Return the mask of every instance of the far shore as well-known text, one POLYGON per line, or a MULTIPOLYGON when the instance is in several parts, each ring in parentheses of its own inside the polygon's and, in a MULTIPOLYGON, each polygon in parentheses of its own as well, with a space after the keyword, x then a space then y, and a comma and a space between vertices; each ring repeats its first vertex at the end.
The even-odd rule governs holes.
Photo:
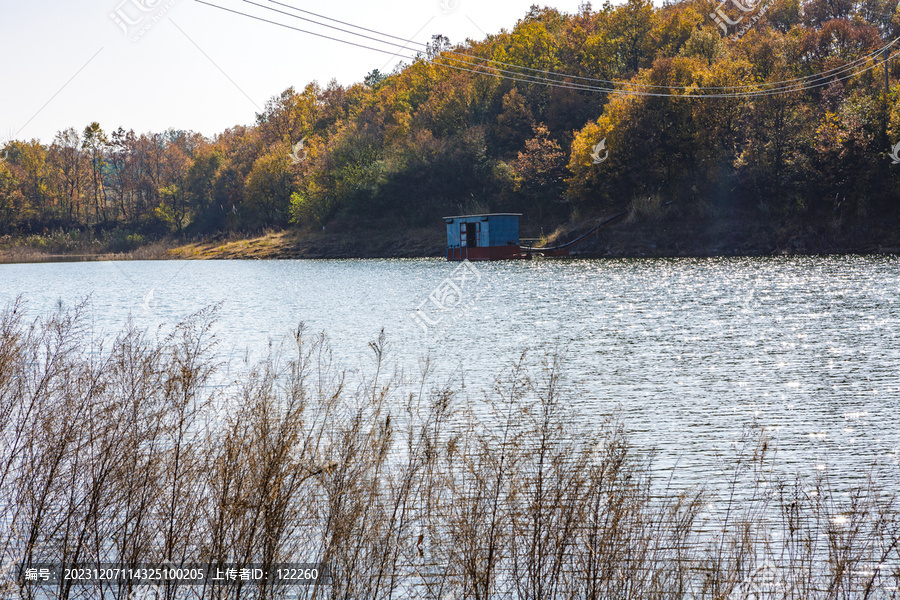
MULTIPOLYGON (((632 218, 600 231, 572 250, 572 258, 692 257, 856 254, 900 254, 900 224, 874 219, 852 224, 840 223, 777 223, 734 216, 701 220, 675 214, 632 218)), ((73 248, 71 252, 12 243, 0 248, 0 264, 126 260, 303 259, 347 259, 444 257, 446 243, 442 222, 432 227, 390 231, 376 230, 315 231, 288 229, 257 234, 221 234, 188 241, 174 237, 149 243, 125 252, 86 251, 84 247, 73 248)), ((572 239, 584 232, 593 220, 575 224, 564 224, 552 232, 523 228, 522 237, 539 239, 549 245, 572 239)))

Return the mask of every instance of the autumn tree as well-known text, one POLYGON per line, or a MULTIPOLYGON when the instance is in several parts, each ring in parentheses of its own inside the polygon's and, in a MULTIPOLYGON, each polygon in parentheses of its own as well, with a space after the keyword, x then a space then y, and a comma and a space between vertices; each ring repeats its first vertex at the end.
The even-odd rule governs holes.
POLYGON ((187 171, 184 181, 185 194, 199 230, 208 229, 210 222, 215 222, 216 207, 214 194, 216 181, 223 159, 221 152, 211 147, 206 147, 196 153, 192 162, 187 171))
POLYGON ((264 144, 269 145, 277 143, 292 145, 298 142, 306 135, 311 133, 318 118, 318 98, 320 90, 317 84, 313 83, 306 86, 302 93, 297 93, 292 86, 267 102, 264 111, 257 115, 257 124, 264 144))
POLYGON ((290 167, 289 147, 285 145, 278 145, 257 160, 246 180, 244 191, 250 224, 259 227, 267 225, 283 225, 288 222, 290 199, 293 192, 292 175, 290 167))
POLYGON ((127 132, 120 126, 113 134, 109 145, 108 160, 110 168, 110 172, 107 178, 113 195, 113 203, 115 211, 113 219, 133 220, 135 216, 134 211, 134 201, 138 177, 138 167, 135 152, 136 137, 133 130, 127 132))
POLYGON ((553 203, 561 201, 566 171, 566 157, 556 140, 551 138, 546 127, 542 124, 533 127, 533 137, 526 141, 524 151, 518 153, 518 157, 514 164, 516 172, 520 179, 520 189, 529 204, 537 209, 539 219, 547 212, 552 212, 553 203))
POLYGON ((49 216, 49 209, 54 200, 53 177, 47 162, 47 149, 36 139, 29 142, 21 142, 15 141, 8 145, 6 152, 8 153, 7 161, 16 169, 22 197, 18 204, 16 220, 27 229, 36 228, 40 221, 49 216))
POLYGON ((737 178, 747 195, 766 205, 766 208, 787 212, 794 212, 804 207, 803 185, 812 178, 809 169, 809 154, 812 141, 809 136, 810 111, 802 102, 799 93, 762 97, 754 102, 746 121, 746 141, 735 163, 737 178), (772 200, 777 206, 771 205, 772 200))
POLYGON ((83 207, 83 196, 88 167, 87 162, 82 150, 82 141, 78 132, 72 127, 57 133, 50 148, 49 157, 58 192, 62 218, 69 224, 78 223, 83 207))
POLYGON ((521 148, 535 125, 534 117, 523 96, 519 93, 517 88, 514 87, 502 97, 502 111, 497 118, 496 124, 493 128, 493 134, 496 148, 501 151, 516 151, 521 148))
POLYGON ((106 134, 97 122, 93 122, 84 129, 82 147, 87 151, 90 169, 89 177, 94 224, 106 218, 106 191, 103 180, 103 170, 106 163, 104 151, 108 143, 106 134))
POLYGON ((159 190, 160 201, 155 211, 157 217, 169 224, 179 236, 187 223, 189 208, 189 200, 186 182, 187 174, 192 162, 190 155, 194 144, 188 143, 189 137, 181 135, 177 132, 170 132, 169 136, 171 141, 165 145, 161 170, 161 184, 159 190))
POLYGON ((655 16, 651 0, 629 0, 624 4, 618 6, 613 13, 611 25, 611 33, 619 56, 627 72, 635 73, 647 63, 652 45, 651 33, 653 29, 655 16))
POLYGON ((7 234, 13 233, 16 221, 22 213, 25 199, 20 187, 20 182, 13 168, 5 161, 0 161, 0 233, 7 234))

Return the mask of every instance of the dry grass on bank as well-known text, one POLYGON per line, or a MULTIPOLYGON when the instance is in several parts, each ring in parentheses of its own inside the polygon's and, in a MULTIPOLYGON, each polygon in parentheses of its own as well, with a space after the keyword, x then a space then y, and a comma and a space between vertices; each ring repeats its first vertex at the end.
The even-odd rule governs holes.
MULTIPOLYGON (((635 455, 619 424, 606 422, 594 433, 576 435, 558 360, 522 361, 500 373, 495 390, 474 409, 455 389, 433 385, 425 373, 417 387, 390 368, 384 336, 371 342, 372 361, 363 380, 353 379, 334 362, 325 337, 298 328, 288 347, 224 387, 211 385, 223 376, 211 328, 216 311, 202 310, 158 342, 132 327, 103 342, 91 337, 83 306, 31 323, 18 302, 0 315, 0 559, 17 563, 6 577, 6 596, 28 598, 34 587, 22 586, 21 569, 43 561, 67 565, 87 562, 263 565, 293 562, 329 564, 333 574, 332 585, 296 589, 301 598, 611 599, 749 598, 858 599, 896 597, 900 544, 895 490, 857 490, 844 502, 820 482, 774 482, 775 492, 728 504, 724 514, 705 532, 699 516, 706 504, 705 491, 658 494, 648 461, 635 455)), ((166 598, 278 598, 282 591, 235 581, 228 585, 157 590, 166 598)), ((52 598, 141 598, 137 588, 63 585, 48 591, 52 598)), ((760 437, 751 446, 754 465, 769 461, 766 440, 760 437)))

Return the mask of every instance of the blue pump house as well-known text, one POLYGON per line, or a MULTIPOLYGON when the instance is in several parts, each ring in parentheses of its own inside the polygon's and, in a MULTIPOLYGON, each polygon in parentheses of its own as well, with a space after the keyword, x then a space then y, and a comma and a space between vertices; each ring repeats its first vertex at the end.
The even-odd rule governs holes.
POLYGON ((494 213, 486 214, 444 217, 447 230, 447 260, 496 260, 522 257, 519 242, 519 221, 520 213, 494 213))

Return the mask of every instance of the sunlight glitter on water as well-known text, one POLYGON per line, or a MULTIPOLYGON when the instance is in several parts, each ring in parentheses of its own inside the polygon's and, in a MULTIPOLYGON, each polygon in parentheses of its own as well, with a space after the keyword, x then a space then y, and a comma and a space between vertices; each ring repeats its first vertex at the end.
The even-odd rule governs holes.
POLYGON ((621 417, 638 451, 654 452, 661 472, 677 467, 677 480, 707 484, 712 461, 732 456, 742 429, 754 424, 767 432, 783 463, 813 474, 816 464, 828 464, 829 478, 858 483, 869 475, 896 479, 900 470, 893 449, 900 446, 900 306, 897 300, 897 257, 820 257, 707 259, 638 259, 508 262, 475 264, 486 292, 472 297, 476 309, 425 334, 410 316, 459 265, 435 260, 250 261, 173 261, 0 265, 0 305, 22 293, 34 315, 54 311, 58 300, 68 308, 87 296, 91 322, 97 333, 117 333, 129 317, 153 335, 205 306, 219 303, 218 350, 238 367, 245 353, 254 361, 275 350, 299 321, 328 334, 337 358, 347 368, 367 372, 373 362, 368 344, 384 327, 394 359, 409 373, 418 373, 420 359, 428 352, 437 365, 434 381, 465 384, 464 394, 478 402, 495 378, 527 349, 535 359, 547 352, 565 351, 566 381, 573 389, 569 406, 586 429, 612 415, 621 417))

